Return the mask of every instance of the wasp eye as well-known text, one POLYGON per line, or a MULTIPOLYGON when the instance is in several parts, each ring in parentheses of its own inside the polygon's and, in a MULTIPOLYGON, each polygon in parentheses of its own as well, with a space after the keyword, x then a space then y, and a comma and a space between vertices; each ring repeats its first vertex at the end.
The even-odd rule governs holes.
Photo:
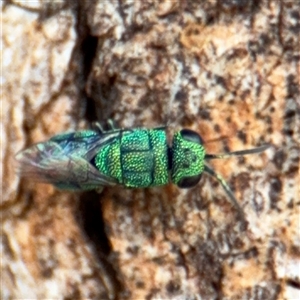
POLYGON ((200 181, 202 174, 201 174, 193 176, 181 178, 177 184, 178 187, 181 188, 190 188, 196 185, 200 181))
POLYGON ((203 144, 203 141, 200 135, 196 132, 189 129, 182 129, 180 132, 182 137, 187 141, 193 142, 199 144, 203 144))

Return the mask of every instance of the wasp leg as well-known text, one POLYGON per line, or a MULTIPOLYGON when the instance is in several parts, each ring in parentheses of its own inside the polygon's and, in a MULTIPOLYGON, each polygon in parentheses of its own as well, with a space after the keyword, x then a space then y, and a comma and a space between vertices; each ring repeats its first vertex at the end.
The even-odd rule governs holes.
POLYGON ((118 129, 115 122, 111 119, 109 119, 108 118, 107 123, 110 128, 110 130, 114 130, 113 131, 119 130, 118 129))
POLYGON ((105 133, 113 131, 117 131, 120 129, 117 129, 117 128, 114 121, 112 119, 108 119, 107 124, 108 129, 106 131, 103 127, 100 123, 101 122, 93 122, 92 124, 92 128, 96 131, 100 133, 105 133))
POLYGON ((103 186, 98 187, 95 191, 99 194, 102 193, 103 189, 103 186))
POLYGON ((105 131, 102 126, 99 122, 93 122, 92 125, 92 129, 100 133, 104 133, 105 131))
POLYGON ((204 172, 208 173, 208 174, 217 179, 224 189, 230 200, 235 207, 239 215, 240 219, 242 223, 242 229, 245 230, 247 225, 247 223, 245 217, 244 212, 236 199, 231 189, 225 180, 221 175, 216 172, 211 168, 206 165, 204 167, 204 172))

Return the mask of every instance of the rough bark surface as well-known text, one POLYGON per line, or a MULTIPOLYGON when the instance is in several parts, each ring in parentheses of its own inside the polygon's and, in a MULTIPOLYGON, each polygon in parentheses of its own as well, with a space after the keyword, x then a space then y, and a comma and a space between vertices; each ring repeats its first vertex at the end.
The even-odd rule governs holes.
POLYGON ((299 159, 300 143, 299 60, 300 3, 296 1, 239 0, 209 1, 99 1, 27 2, 10 1, 2 4, 3 42, 2 86, 3 92, 1 112, 2 189, 1 210, 1 299, 31 298, 38 299, 300 299, 299 159), (204 175, 197 187, 189 190, 180 190, 174 185, 149 189, 127 190, 121 187, 105 188, 102 194, 61 192, 51 186, 19 178, 14 167, 14 156, 18 150, 62 132, 85 128, 96 119, 102 123, 110 118, 122 127, 150 127, 169 125, 170 138, 175 129, 190 128, 200 133, 210 154, 245 149, 268 143, 274 145, 264 153, 217 161, 211 165, 228 181, 245 213, 248 226, 242 231, 235 209, 220 186, 214 179, 204 175))

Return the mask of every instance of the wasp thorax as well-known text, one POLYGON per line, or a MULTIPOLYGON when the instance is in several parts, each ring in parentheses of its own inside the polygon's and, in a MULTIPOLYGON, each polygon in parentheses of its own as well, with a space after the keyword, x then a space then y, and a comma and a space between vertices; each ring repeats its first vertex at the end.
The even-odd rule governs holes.
POLYGON ((204 170, 205 149, 202 144, 202 140, 198 133, 187 129, 184 129, 179 132, 175 132, 173 139, 171 153, 172 153, 172 157, 171 174, 172 182, 177 185, 181 188, 188 188, 194 186, 200 181, 201 175, 204 170))

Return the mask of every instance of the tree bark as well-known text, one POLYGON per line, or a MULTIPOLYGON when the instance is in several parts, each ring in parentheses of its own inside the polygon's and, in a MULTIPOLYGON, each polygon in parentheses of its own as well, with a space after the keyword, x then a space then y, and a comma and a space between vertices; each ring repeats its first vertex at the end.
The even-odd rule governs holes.
POLYGON ((296 1, 182 1, 133 2, 88 1, 29 4, 11 1, 3 5, 3 98, 1 122, 3 130, 1 145, 3 155, 1 216, 2 236, 2 262, 1 299, 29 298, 40 299, 294 299, 300 298, 299 195, 299 59, 300 4, 296 1), (17 151, 62 132, 87 128, 95 120, 103 124, 110 118, 121 127, 154 127, 167 125, 169 137, 182 128, 189 128, 201 134, 208 154, 252 148, 267 143, 273 146, 264 153, 215 161, 210 164, 231 186, 246 216, 247 228, 243 230, 237 213, 217 180, 205 175, 195 189, 181 190, 171 184, 164 187, 128 190, 122 187, 106 188, 100 195, 95 192, 76 193, 60 191, 49 185, 32 182, 30 178, 21 179, 16 172, 14 157, 17 151))

